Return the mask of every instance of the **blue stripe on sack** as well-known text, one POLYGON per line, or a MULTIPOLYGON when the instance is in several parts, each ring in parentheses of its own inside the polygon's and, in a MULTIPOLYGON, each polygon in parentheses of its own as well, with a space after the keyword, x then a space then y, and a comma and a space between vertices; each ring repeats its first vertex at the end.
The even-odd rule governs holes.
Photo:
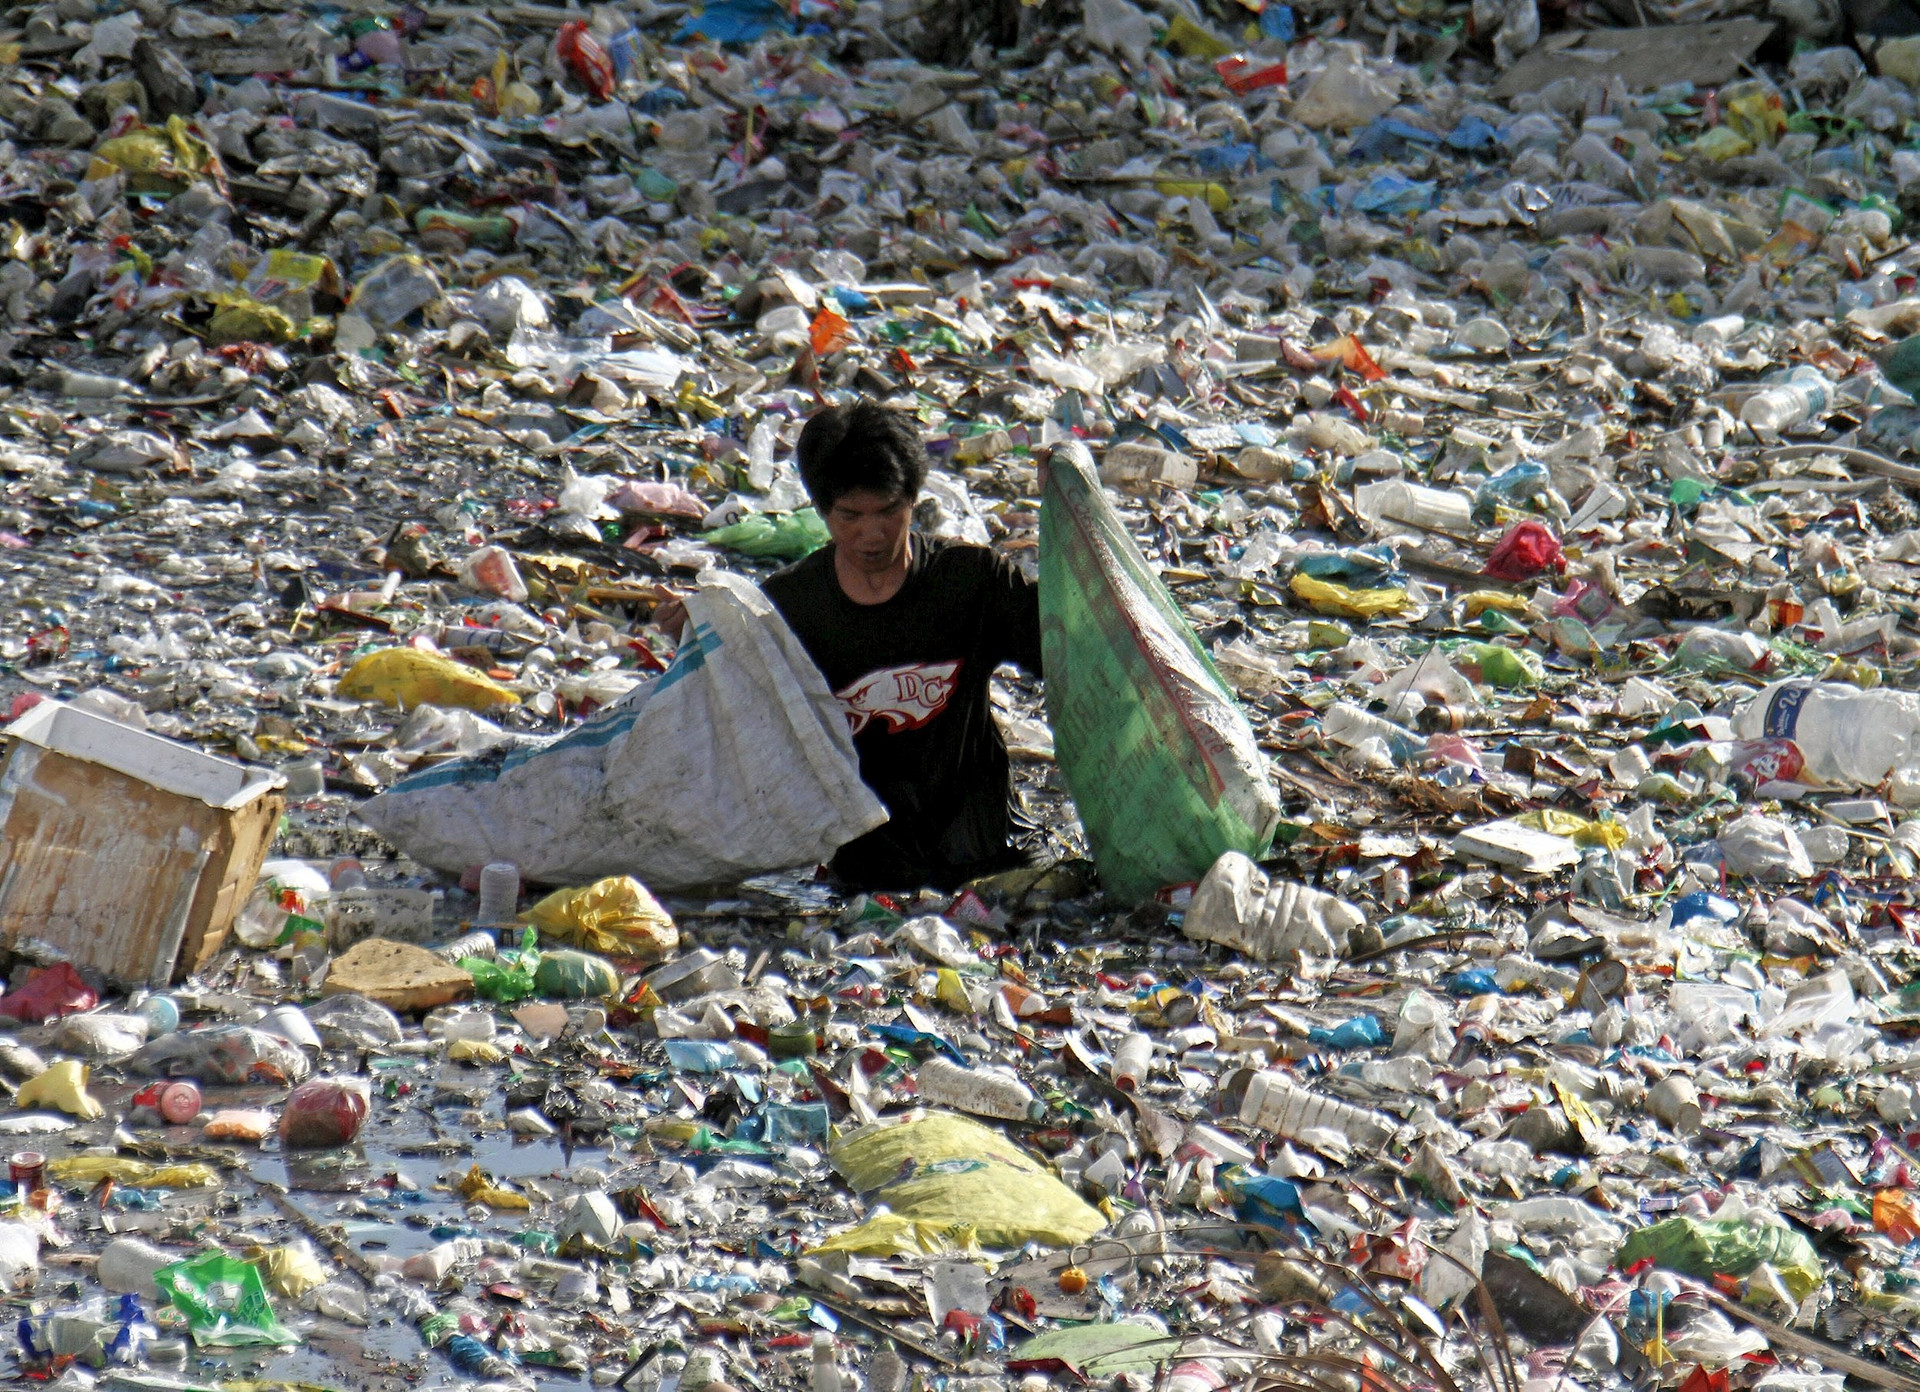
POLYGON ((722 642, 710 626, 695 626, 692 643, 683 643, 666 671, 605 713, 562 735, 534 747, 511 751, 495 765, 482 764, 470 759, 451 760, 398 781, 387 790, 387 796, 453 786, 474 786, 491 783, 527 762, 564 749, 601 747, 628 733, 650 703, 663 692, 705 667, 708 656, 719 650, 722 642))

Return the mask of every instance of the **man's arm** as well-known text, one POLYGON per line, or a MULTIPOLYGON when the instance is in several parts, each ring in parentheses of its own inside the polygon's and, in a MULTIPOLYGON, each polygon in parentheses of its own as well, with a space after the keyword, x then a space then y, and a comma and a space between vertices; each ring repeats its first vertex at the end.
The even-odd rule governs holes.
POLYGON ((995 552, 989 584, 990 623, 1000 636, 1002 660, 1012 662, 1030 675, 1043 676, 1042 663, 1038 586, 1007 558, 995 552))

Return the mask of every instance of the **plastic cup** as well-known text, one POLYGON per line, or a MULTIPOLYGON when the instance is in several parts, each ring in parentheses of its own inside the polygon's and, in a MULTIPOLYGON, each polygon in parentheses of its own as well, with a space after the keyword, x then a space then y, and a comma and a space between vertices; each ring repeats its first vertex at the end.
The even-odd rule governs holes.
POLYGON ((486 865, 481 871, 479 891, 480 902, 474 921, 481 925, 493 925, 512 921, 517 908, 521 878, 516 864, 509 862, 496 862, 486 865))

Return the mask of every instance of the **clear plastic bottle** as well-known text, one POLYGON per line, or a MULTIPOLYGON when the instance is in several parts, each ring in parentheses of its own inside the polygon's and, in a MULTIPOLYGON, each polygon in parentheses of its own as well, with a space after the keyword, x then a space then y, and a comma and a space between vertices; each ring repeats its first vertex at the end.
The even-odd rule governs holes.
POLYGON ((1861 690, 1845 684, 1800 679, 1777 682, 1765 688, 1733 718, 1735 737, 1745 740, 1791 739, 1798 748, 1808 774, 1822 782, 1842 786, 1875 786, 1896 769, 1920 762, 1920 694, 1883 689, 1861 690))
POLYGON ((1321 715, 1321 733, 1328 742, 1353 748, 1372 736, 1382 738, 1397 763, 1410 763, 1425 752, 1425 742, 1417 735, 1349 701, 1339 701, 1321 715))
POLYGON ((1111 1080, 1116 1088, 1129 1092, 1136 1090, 1150 1070, 1154 1043, 1149 1036, 1136 1032, 1123 1036, 1113 1050, 1111 1065, 1111 1080))
POLYGON ((1426 487, 1395 479, 1361 486, 1355 490, 1355 505, 1358 512, 1372 523, 1396 522, 1434 531, 1463 533, 1472 531, 1472 502, 1466 495, 1426 487))
POLYGON ((1776 432, 1825 414, 1832 404, 1832 385, 1818 369, 1802 364, 1782 374, 1775 374, 1766 380, 1761 391, 1748 398, 1741 410, 1741 421, 1756 430, 1776 432))
POLYGON ((1044 1116, 1044 1106, 1011 1071, 994 1067, 964 1068, 938 1056, 922 1063, 916 1072, 917 1094, 923 1102, 996 1119, 1025 1122, 1044 1116))
POLYGON ((1300 1086, 1289 1074, 1277 1071, 1260 1071, 1250 1079, 1239 1112, 1241 1122, 1282 1138, 1295 1139, 1308 1130, 1330 1130, 1343 1135, 1358 1148, 1376 1150, 1386 1147, 1398 1128, 1390 1118, 1300 1086))
POLYGON ((1333 955, 1352 930, 1366 923, 1360 910, 1341 899, 1303 885, 1272 879, 1242 852, 1225 852, 1195 889, 1181 926, 1187 938, 1221 944, 1264 962, 1306 954, 1324 957, 1333 955))

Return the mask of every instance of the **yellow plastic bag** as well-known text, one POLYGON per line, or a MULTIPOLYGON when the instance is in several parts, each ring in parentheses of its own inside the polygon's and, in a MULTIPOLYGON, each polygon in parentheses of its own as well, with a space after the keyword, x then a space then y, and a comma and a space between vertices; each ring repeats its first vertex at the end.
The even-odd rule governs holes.
POLYGON ((1355 588, 1296 573, 1291 582, 1292 593, 1319 613, 1350 619, 1368 619, 1399 614, 1410 607, 1411 601, 1406 590, 1399 588, 1355 588))
POLYGON ((486 710, 502 704, 519 704, 519 696, 475 669, 441 655, 398 646, 370 653, 357 660, 338 684, 337 695, 350 700, 370 700, 405 709, 426 705, 486 710))
POLYGON ((531 1211, 531 1201, 524 1195, 498 1187, 476 1164, 455 1185, 456 1192, 469 1202, 477 1202, 497 1210, 531 1211))
POLYGON ((52 1107, 82 1120, 94 1120, 105 1114, 103 1107, 86 1092, 91 1069, 76 1060, 61 1060, 21 1086, 16 1095, 16 1103, 20 1108, 52 1107))
POLYGON ((453 1042, 448 1048, 447 1057, 451 1062, 482 1064, 490 1065, 503 1061, 507 1055, 502 1049, 488 1041, 473 1039, 461 1039, 453 1042))
POLYGON ((1529 600, 1524 597, 1498 591, 1478 590, 1463 594, 1460 598, 1465 618, 1469 620, 1476 619, 1490 609, 1519 617, 1526 617, 1533 614, 1533 608, 1529 600))
POLYGON ((208 342, 217 345, 245 342, 288 343, 299 335, 300 328, 290 317, 279 309, 239 292, 222 292, 212 297, 218 307, 207 323, 205 334, 208 342))
POLYGON ((164 128, 143 127, 101 142, 94 150, 87 175, 89 179, 106 177, 116 171, 125 173, 130 193, 180 192, 202 173, 218 177, 221 171, 214 148, 191 133, 186 121, 177 115, 169 118, 164 128))
POLYGON ((630 876, 614 876, 577 888, 560 890, 543 898, 521 917, 538 930, 544 942, 565 944, 610 957, 656 962, 672 954, 679 944, 679 933, 672 919, 640 881, 630 876))
POLYGON ((1625 824, 1616 820, 1590 820, 1568 812, 1551 809, 1543 809, 1521 815, 1513 819, 1518 825, 1569 839, 1581 847, 1617 850, 1627 842, 1629 831, 1625 824))
POLYGON ((211 1166, 200 1163, 159 1166, 127 1158, 83 1155, 50 1160, 47 1165, 47 1174, 52 1180, 82 1184, 96 1184, 105 1178, 133 1188, 190 1188, 213 1187, 220 1183, 219 1173, 211 1166))
POLYGON ((1031 1241, 1058 1248, 1083 1242, 1106 1226, 1106 1219, 1064 1185, 1044 1165, 1000 1133, 974 1121, 948 1113, 929 1112, 898 1121, 879 1122, 850 1132, 829 1149, 829 1163, 871 1205, 884 1204, 889 1211, 834 1239, 854 1251, 873 1239, 902 1240, 898 1219, 944 1234, 971 1227, 980 1246, 1011 1251, 1031 1241))
POLYGON ((252 1247, 245 1252, 245 1261, 258 1268, 272 1291, 291 1299, 296 1299, 330 1280, 330 1274, 306 1239, 302 1238, 276 1248, 252 1247))
POLYGON ((1161 46, 1177 51, 1185 56, 1211 62, 1228 56, 1234 51, 1233 46, 1186 16, 1177 12, 1160 39, 1161 46))

